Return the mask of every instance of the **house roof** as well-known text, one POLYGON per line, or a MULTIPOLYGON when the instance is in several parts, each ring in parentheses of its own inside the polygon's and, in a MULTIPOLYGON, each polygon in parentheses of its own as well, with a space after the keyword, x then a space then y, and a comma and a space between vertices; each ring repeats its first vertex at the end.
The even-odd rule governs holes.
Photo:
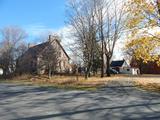
MULTIPOLYGON (((26 51, 26 55, 28 52, 30 54, 31 52, 32 56, 37 57, 35 56, 39 55, 40 51, 41 53, 43 49, 44 50, 50 43, 49 42, 46 42, 39 44, 29 48, 27 52, 26 51)), ((59 41, 55 39, 55 40, 61 48, 68 58, 70 59, 70 58, 62 46, 59 41)))
POLYGON ((126 60, 119 60, 117 61, 112 61, 110 66, 113 67, 122 67, 125 61, 126 60))
POLYGON ((46 43, 42 43, 29 48, 27 52, 25 53, 31 53, 33 57, 34 56, 37 56, 44 48, 45 50, 45 48, 48 44, 48 42, 44 42, 46 43))

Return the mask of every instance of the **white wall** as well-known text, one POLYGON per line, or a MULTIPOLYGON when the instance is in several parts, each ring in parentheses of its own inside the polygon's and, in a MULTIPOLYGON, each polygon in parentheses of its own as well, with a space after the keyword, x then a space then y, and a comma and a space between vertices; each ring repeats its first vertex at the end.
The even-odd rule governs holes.
POLYGON ((137 68, 120 68, 120 73, 124 74, 128 74, 137 75, 139 71, 139 69, 137 68))
POLYGON ((120 73, 125 74, 132 74, 132 70, 129 68, 121 67, 120 69, 120 73))

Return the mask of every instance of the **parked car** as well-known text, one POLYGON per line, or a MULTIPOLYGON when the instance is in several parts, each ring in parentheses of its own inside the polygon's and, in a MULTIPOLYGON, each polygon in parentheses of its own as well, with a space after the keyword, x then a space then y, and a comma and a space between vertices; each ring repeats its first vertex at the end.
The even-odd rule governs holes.
POLYGON ((110 69, 110 73, 113 74, 119 74, 119 72, 111 68, 110 69))

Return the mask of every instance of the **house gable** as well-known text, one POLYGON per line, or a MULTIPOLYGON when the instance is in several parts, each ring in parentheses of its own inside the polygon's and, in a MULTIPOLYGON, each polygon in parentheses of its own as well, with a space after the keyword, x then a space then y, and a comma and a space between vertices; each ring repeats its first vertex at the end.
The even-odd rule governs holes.
POLYGON ((63 51, 63 52, 70 61, 70 57, 69 56, 64 49, 60 43, 60 41, 59 40, 54 38, 54 35, 53 38, 51 37, 48 38, 54 41, 52 42, 54 46, 57 42, 58 47, 63 51))
POLYGON ((129 66, 125 60, 124 61, 124 62, 122 66, 123 67, 130 67, 130 64, 129 66))

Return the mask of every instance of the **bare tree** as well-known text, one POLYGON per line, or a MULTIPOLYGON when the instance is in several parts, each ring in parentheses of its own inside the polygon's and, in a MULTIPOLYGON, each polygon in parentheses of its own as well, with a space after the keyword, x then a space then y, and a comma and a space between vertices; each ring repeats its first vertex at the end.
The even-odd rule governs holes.
POLYGON ((85 69, 86 67, 85 74, 85 78, 87 78, 90 74, 91 69, 92 69, 94 57, 95 54, 94 54, 97 50, 96 32, 97 30, 95 21, 96 19, 94 8, 94 1, 90 0, 82 1, 84 0, 70 0, 69 5, 69 23, 72 27, 74 32, 73 35, 75 39, 75 43, 78 45, 76 47, 81 51, 83 59, 82 57, 82 59, 84 63, 85 69))
POLYGON ((106 64, 107 68, 107 76, 110 76, 110 62, 113 55, 114 49, 117 42, 122 35, 122 31, 124 30, 124 23, 127 15, 126 14, 126 9, 124 6, 125 3, 121 0, 85 0, 87 1, 79 0, 71 0, 70 5, 69 3, 71 11, 69 11, 70 15, 69 18, 70 24, 74 29, 75 33, 74 35, 76 38, 76 42, 79 46, 84 58, 84 62, 87 69, 86 75, 88 74, 90 70, 93 63, 94 54, 97 49, 97 41, 100 46, 99 42, 100 44, 101 42, 101 50, 99 50, 99 51, 101 55, 101 77, 105 76, 104 75, 104 70, 106 70, 104 64, 106 64))
MULTIPOLYGON (((125 4, 126 3, 120 0, 109 0, 111 1, 103 0, 97 0, 97 9, 96 7, 97 15, 96 13, 97 17, 98 25, 97 23, 98 29, 99 37, 101 41, 102 47, 102 64, 104 61, 104 59, 106 62, 106 67, 107 65, 106 73, 107 71, 107 76, 110 76, 110 65, 111 59, 113 55, 114 49, 117 42, 120 38, 121 37, 123 32, 125 29, 124 23, 125 23, 127 16, 126 8, 124 6, 125 4), (103 57, 104 57, 105 54, 105 59, 103 57)), ((102 66, 102 78, 103 76, 103 65, 102 66)))
POLYGON ((11 26, 13 27, 6 27, 1 30, 2 41, 0 49, 0 63, 3 67, 5 77, 6 75, 14 72, 16 68, 16 59, 24 53, 26 49, 27 48, 25 42, 24 44, 24 40, 27 36, 27 35, 24 30, 20 29, 22 28, 11 26))

